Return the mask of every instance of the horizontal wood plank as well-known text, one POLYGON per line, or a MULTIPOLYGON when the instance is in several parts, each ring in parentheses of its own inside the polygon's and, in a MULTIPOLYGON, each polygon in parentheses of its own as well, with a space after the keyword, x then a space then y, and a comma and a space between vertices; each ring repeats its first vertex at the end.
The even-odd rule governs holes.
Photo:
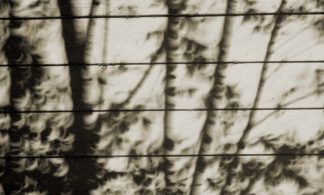
MULTIPOLYGON (((324 104, 323 79, 324 63, 275 63, 267 64, 268 68, 265 78, 264 89, 260 96, 260 103, 253 108, 253 100, 256 93, 259 80, 262 63, 256 63, 254 64, 227 64, 227 67, 224 78, 224 85, 227 91, 227 102, 215 108, 210 106, 208 102, 197 105, 194 101, 201 98, 206 99, 212 83, 206 81, 213 80, 213 74, 214 64, 197 65, 191 65, 179 64, 189 75, 190 71, 196 71, 187 82, 179 81, 177 87, 182 90, 183 103, 172 109, 166 109, 164 105, 164 81, 166 66, 135 65, 129 66, 125 65, 106 67, 95 66, 91 67, 92 71, 100 72, 99 77, 93 77, 99 81, 94 80, 90 82, 85 77, 78 82, 84 87, 73 93, 80 93, 79 100, 85 104, 76 104, 73 109, 51 109, 47 107, 30 110, 4 110, 0 111, 9 113, 32 112, 85 112, 93 110, 94 112, 117 111, 130 111, 139 112, 147 110, 156 111, 176 110, 180 111, 217 110, 285 110, 293 110, 324 109, 324 104), (88 99, 92 97, 96 97, 102 100, 102 102, 91 102, 95 107, 87 107, 88 99), (206 93, 201 94, 200 90, 204 90, 206 93), (91 82, 100 82, 96 85, 91 82), (108 89, 101 92, 100 89, 108 89), (191 89, 195 92, 189 93, 191 89), (302 78, 303 82, 299 82, 302 78)), ((48 98, 47 101, 54 105, 57 99, 48 98)), ((70 71, 77 71, 82 67, 70 67, 70 71)), ((20 91, 12 89, 12 96, 20 91)), ((14 71, 20 71, 19 67, 13 67, 14 71)), ((0 66, 0 70, 7 68, 0 66)))
MULTIPOLYGON (((166 29, 167 19, 163 18, 133 18, 131 19, 114 19, 109 22, 109 31, 106 43, 108 47, 106 56, 103 60, 99 61, 92 58, 85 61, 86 56, 80 57, 78 45, 70 35, 64 33, 66 47, 70 64, 89 64, 148 63, 166 63, 164 40, 168 35, 163 35, 166 29)), ((313 24, 321 20, 321 16, 314 16, 305 16, 305 19, 299 19, 294 16, 287 16, 285 20, 285 25, 279 29, 279 33, 274 46, 274 51, 268 61, 323 61, 322 51, 324 50, 323 38, 320 37, 321 28, 313 24)), ((244 21, 244 17, 235 17, 230 36, 230 45, 228 49, 228 58, 224 61, 232 61, 236 62, 247 61, 264 61, 267 46, 271 33, 272 25, 266 26, 267 23, 271 24, 275 16, 264 16, 263 19, 267 22, 260 23, 257 18, 248 22, 244 21)), ((217 62, 216 57, 219 51, 218 45, 221 37, 221 31, 224 17, 217 18, 203 18, 192 20, 183 20, 184 25, 181 30, 183 35, 182 43, 183 47, 183 57, 177 61, 187 63, 195 61, 210 62, 217 62)), ((58 64, 54 60, 42 62, 46 64, 58 64)), ((70 25, 66 24, 68 30, 72 30, 70 25)), ((94 19, 97 20, 106 20, 104 19, 94 19)), ((53 54, 48 53, 49 56, 53 54)))
MULTIPOLYGON (((167 17, 168 12, 167 7, 164 1, 159 2, 152 0, 133 0, 129 1, 121 0, 110 0, 110 8, 104 16, 131 17, 136 17, 145 16, 154 17, 158 16, 167 17)), ((184 4, 184 10, 179 14, 197 15, 222 15, 226 14, 226 0, 204 2, 203 0, 187 0, 184 4)), ((238 0, 232 14, 242 15, 247 14, 275 14, 280 4, 281 0, 274 0, 270 1, 266 0, 257 0, 254 4, 250 4, 243 0, 238 0), (248 9, 253 7, 253 11, 248 9)), ((58 1, 61 8, 61 14, 57 13, 48 17, 76 17, 103 16, 101 15, 91 15, 91 9, 93 0, 72 0, 68 1, 58 1)), ((315 1, 306 3, 299 0, 287 0, 287 8, 281 13, 298 13, 296 14, 322 12, 324 11, 317 5, 315 1), (299 8, 303 5, 303 9, 299 8)), ((47 5, 44 3, 47 10, 56 9, 56 8, 53 4, 47 5)), ((34 15, 30 15, 27 17, 43 17, 41 16, 37 16, 35 12, 34 15)), ((18 14, 17 16, 22 16, 18 14)))
MULTIPOLYGON (((279 148, 286 144, 298 147, 306 144, 310 141, 317 142, 314 146, 321 143, 321 129, 324 124, 324 114, 323 110, 315 110, 261 111, 255 111, 255 118, 252 122, 251 129, 245 140, 245 148, 241 149, 240 153, 235 153, 237 141, 245 130, 249 115, 249 111, 218 111, 214 119, 217 128, 215 133, 214 138, 221 141, 215 143, 220 146, 205 153, 190 153, 190 151, 176 151, 169 156, 182 157, 200 155, 212 156, 233 155, 271 155, 280 152, 279 148)), ((77 125, 72 127, 67 131, 66 136, 71 134, 76 136, 76 142, 73 148, 73 154, 65 154, 71 156, 76 155, 79 159, 84 155, 94 155, 94 157, 123 157, 132 156, 145 157, 145 155, 158 157, 164 154, 159 148, 163 148, 163 124, 164 112, 143 112, 137 113, 131 112, 111 113, 108 112, 104 113, 91 113, 87 114, 79 113, 74 113, 75 122, 77 125), (157 150, 151 151, 147 148, 143 151, 138 150, 136 153, 132 153, 128 150, 112 149, 120 144, 133 145, 134 149, 139 145, 149 143, 157 150), (82 147, 90 147, 86 144, 91 144, 95 149, 93 154, 83 152, 82 147), (128 123, 131 121, 136 121, 133 123, 128 123), (116 142, 118 138, 120 141, 116 142)), ((29 125, 30 132, 37 132, 46 139, 41 143, 46 145, 47 141, 52 142, 60 135, 54 129, 46 128, 46 124, 42 125, 47 115, 43 113, 41 114, 20 114, 20 118, 30 117, 34 120, 29 125), (47 129, 43 129, 37 128, 43 126, 47 129)), ((182 134, 190 134, 189 130, 196 122, 192 117, 200 117, 203 111, 198 111, 190 114, 178 111, 177 113, 173 113, 175 121, 178 125, 177 133, 182 134)), ((24 137, 30 134, 27 132, 16 132, 16 136, 32 141, 33 138, 24 137)), ((318 151, 308 150, 304 151, 300 150, 293 154, 319 154, 318 151)), ((59 117, 64 117, 60 113, 57 115, 50 115, 53 119, 59 117)), ((198 132, 202 131, 203 125, 195 127, 198 132)), ((284 151, 283 154, 290 154, 290 151, 284 151)), ((58 155, 64 155, 64 153, 58 155)))

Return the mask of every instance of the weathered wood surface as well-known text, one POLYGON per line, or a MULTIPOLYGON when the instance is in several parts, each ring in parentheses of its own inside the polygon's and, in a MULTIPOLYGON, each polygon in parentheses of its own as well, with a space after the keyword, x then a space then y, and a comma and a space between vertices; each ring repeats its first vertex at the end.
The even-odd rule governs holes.
POLYGON ((112 0, 28 1, 6 0, 0 2, 0 128, 1 172, 0 181, 7 194, 225 194, 323 194, 324 190, 321 184, 324 179, 323 157, 324 97, 323 20, 324 2, 320 0, 303 1, 299 0, 238 0, 218 1, 186 0, 175 1, 139 0, 112 0))

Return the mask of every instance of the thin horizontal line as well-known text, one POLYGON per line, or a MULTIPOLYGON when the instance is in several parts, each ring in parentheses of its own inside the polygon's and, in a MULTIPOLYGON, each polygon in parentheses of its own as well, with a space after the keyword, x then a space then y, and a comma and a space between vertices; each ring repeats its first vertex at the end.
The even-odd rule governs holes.
POLYGON ((296 154, 288 153, 267 153, 263 154, 260 153, 256 154, 162 154, 142 155, 70 155, 50 156, 8 156, 0 157, 0 158, 9 159, 20 159, 29 158, 34 159, 59 158, 111 158, 122 158, 135 157, 133 158, 140 157, 211 157, 242 156, 293 156, 320 156, 324 155, 324 154, 316 153, 306 153, 302 154, 294 153, 296 154))
POLYGON ((0 67, 16 67, 43 66, 67 66, 71 67, 76 66, 76 67, 83 66, 108 66, 129 65, 146 65, 144 66, 151 65, 177 65, 198 64, 247 64, 266 63, 270 64, 279 63, 324 63, 324 60, 307 60, 309 61, 303 60, 305 61, 226 61, 220 62, 212 61, 208 61, 198 62, 200 61, 194 62, 139 62, 119 63, 74 63, 54 64, 0 64, 0 67))
POLYGON ((210 108, 206 108, 186 109, 114 109, 96 110, 84 109, 64 110, 27 110, 23 111, 17 110, 1 110, 0 113, 61 113, 70 112, 75 113, 79 112, 83 113, 94 112, 143 112, 147 111, 151 112, 172 111, 224 111, 239 111, 260 110, 264 111, 271 110, 324 110, 324 107, 293 107, 289 108, 213 108, 215 109, 210 108))
POLYGON ((151 17, 155 18, 168 17, 210 17, 231 16, 243 16, 272 15, 319 15, 324 14, 324 12, 266 12, 264 13, 234 13, 230 14, 222 13, 216 14, 218 13, 200 14, 150 14, 128 15, 101 15, 89 16, 91 15, 83 16, 71 16, 67 15, 57 16, 51 16, 39 17, 35 16, 25 17, 0 17, 0 20, 29 20, 50 19, 79 19, 100 18, 147 18, 151 17))

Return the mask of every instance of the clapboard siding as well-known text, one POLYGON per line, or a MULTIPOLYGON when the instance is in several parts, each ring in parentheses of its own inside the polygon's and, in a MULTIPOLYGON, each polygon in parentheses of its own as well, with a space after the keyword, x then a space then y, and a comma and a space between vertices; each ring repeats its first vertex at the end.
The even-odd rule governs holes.
POLYGON ((0 32, 0 107, 0 194, 2 189, 8 194, 31 194, 35 195, 58 194, 87 194, 96 195, 119 194, 182 194, 187 195, 214 194, 323 194, 324 166, 323 158, 324 96, 324 41, 323 37, 324 5, 322 0, 256 0, 223 0, 219 1, 189 0, 70 0, 30 1, 5 0, 0 2, 0 24, 5 30, 0 32))

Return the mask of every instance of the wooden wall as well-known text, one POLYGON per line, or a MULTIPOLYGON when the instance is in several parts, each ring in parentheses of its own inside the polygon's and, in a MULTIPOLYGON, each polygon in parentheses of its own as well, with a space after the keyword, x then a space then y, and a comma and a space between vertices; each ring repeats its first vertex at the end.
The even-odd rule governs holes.
POLYGON ((0 5, 0 117, 1 184, 5 194, 105 194, 242 194, 324 194, 324 168, 323 152, 324 142, 324 2, 319 0, 125 0, 1 0, 0 5))

